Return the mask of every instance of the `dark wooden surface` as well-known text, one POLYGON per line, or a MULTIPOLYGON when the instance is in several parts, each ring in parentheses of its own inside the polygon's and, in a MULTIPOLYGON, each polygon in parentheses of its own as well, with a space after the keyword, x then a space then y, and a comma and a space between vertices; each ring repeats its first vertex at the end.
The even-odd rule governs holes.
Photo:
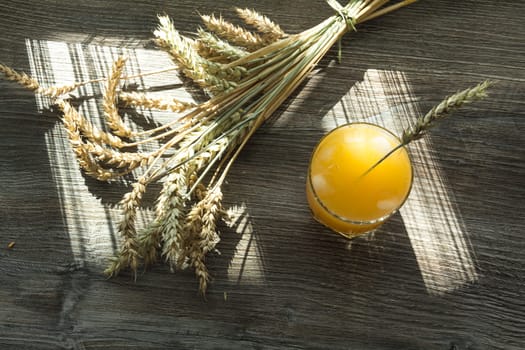
MULTIPOLYGON (((318 71, 253 138, 237 162, 224 189, 226 205, 235 207, 237 226, 222 228, 221 255, 211 255, 207 262, 214 278, 205 301, 197 293, 198 284, 192 272, 172 274, 160 265, 133 281, 129 273, 107 281, 101 272, 119 243, 114 230, 119 211, 114 207, 127 186, 110 186, 85 178, 78 169, 56 114, 46 109, 46 103, 10 82, 0 79, 0 349, 463 349, 525 349, 525 153, 525 3, 521 1, 421 1, 405 9, 366 24, 343 39, 343 62, 337 65, 334 50, 321 63, 318 71), (398 130, 449 94, 488 78, 500 81, 487 100, 467 107, 432 131, 431 135, 410 147, 416 170, 414 189, 405 207, 377 233, 348 242, 324 228, 311 219, 304 196, 305 173, 311 150, 322 135, 335 126, 352 120, 374 121, 398 130)), ((150 44, 157 13, 170 13, 179 29, 193 32, 198 26, 198 13, 221 12, 230 19, 233 5, 253 7, 275 19, 287 32, 298 32, 333 14, 324 1, 129 1, 37 1, 5 0, 0 2, 0 62, 35 75, 48 84, 102 76, 117 52, 127 51, 136 71, 170 66, 169 59, 150 44)), ((146 117, 160 120, 169 116, 144 112, 146 117)), ((147 84, 162 85, 167 82, 153 77, 147 84)))

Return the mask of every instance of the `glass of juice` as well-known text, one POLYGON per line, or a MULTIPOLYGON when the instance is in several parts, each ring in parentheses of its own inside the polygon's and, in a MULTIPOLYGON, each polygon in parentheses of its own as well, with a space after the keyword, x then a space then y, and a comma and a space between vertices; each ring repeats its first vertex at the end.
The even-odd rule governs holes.
POLYGON ((371 170, 374 165, 401 142, 393 133, 378 125, 360 122, 346 124, 335 129, 323 137, 313 152, 308 172, 306 191, 308 203, 315 219, 331 229, 349 238, 375 230, 401 207, 410 193, 413 177, 412 165, 406 149, 402 146, 371 170))

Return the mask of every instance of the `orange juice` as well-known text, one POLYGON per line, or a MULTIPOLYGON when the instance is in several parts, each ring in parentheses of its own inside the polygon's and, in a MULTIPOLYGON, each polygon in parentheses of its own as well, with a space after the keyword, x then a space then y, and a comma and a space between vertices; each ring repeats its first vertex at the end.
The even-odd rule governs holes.
POLYGON ((412 181, 412 169, 410 159, 405 148, 400 148, 367 174, 369 169, 387 153, 400 144, 400 140, 389 131, 376 125, 365 123, 353 123, 336 128, 322 139, 313 152, 308 173, 306 193, 309 205, 314 217, 320 222, 335 231, 349 237, 371 231, 379 226, 403 204, 410 192, 412 181))

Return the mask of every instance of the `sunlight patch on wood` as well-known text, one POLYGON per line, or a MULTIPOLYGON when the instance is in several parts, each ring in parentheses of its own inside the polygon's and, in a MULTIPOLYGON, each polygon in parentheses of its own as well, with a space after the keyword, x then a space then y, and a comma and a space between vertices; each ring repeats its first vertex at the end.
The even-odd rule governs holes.
POLYGON ((235 248, 235 252, 228 268, 228 279, 238 284, 249 283, 251 284, 264 282, 264 271, 261 252, 258 246, 257 235, 253 228, 252 220, 248 212, 245 203, 235 207, 229 211, 230 217, 230 227, 234 228, 236 233, 240 235, 240 240, 235 248))
MULTIPOLYGON (((69 144, 67 133, 59 120, 45 134, 50 168, 61 205, 64 224, 68 231, 72 251, 76 260, 82 263, 88 262, 106 265, 110 256, 117 250, 120 238, 116 230, 120 217, 120 211, 117 205, 123 194, 129 191, 129 184, 123 183, 116 186, 102 184, 96 186, 96 190, 89 184, 97 181, 83 176, 69 144)), ((31 76, 38 80, 42 86, 63 85, 105 77, 109 74, 113 61, 119 55, 124 55, 129 58, 124 74, 131 75, 174 67, 168 55, 162 51, 129 49, 52 41, 25 39, 28 56, 31 76)), ((130 79, 126 84, 135 86, 141 91, 155 90, 151 94, 162 94, 192 101, 192 95, 182 87, 182 81, 175 70, 158 75, 130 79)), ((81 86, 78 91, 72 91, 71 96, 86 96, 79 102, 78 111, 103 130, 107 130, 104 120, 101 98, 105 88, 104 81, 81 86)), ((145 109, 137 108, 142 114, 144 121, 166 122, 174 115, 167 112, 156 112, 145 109)), ((51 99, 36 94, 37 111, 44 113, 52 107, 51 99)), ((150 210, 140 209, 137 215, 137 226, 141 227, 150 220, 152 214, 150 210)))
POLYGON ((438 161, 432 155, 432 143, 428 137, 418 143, 417 147, 411 147, 411 155, 414 162, 420 165, 415 167, 415 179, 410 199, 400 211, 415 254, 427 289, 431 294, 440 294, 454 290, 478 279, 476 269, 475 258, 473 254, 463 221, 453 193, 449 188, 445 175, 440 169, 438 161))
MULTIPOLYGON (((455 205, 456 201, 445 174, 440 167, 439 161, 435 158, 430 136, 415 142, 408 147, 414 166, 414 184, 409 198, 400 212, 408 236, 426 289, 431 294, 441 294, 450 291, 477 280, 475 259, 459 208, 455 205)), ((411 90, 410 84, 405 73, 397 71, 368 69, 365 73, 362 80, 354 85, 350 90, 326 115, 322 121, 322 127, 327 132, 338 126, 352 122, 369 122, 383 126, 401 136, 402 130, 411 125, 422 112, 418 105, 418 99, 411 90)))

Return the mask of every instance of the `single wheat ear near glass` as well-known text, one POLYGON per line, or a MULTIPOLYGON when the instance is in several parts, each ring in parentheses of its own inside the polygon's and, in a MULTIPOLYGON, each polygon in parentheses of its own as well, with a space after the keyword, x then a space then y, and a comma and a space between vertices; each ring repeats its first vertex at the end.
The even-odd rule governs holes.
MULTIPOLYGON (((35 93, 50 97, 61 113, 61 118, 74 154, 85 174, 106 182, 122 181, 122 176, 135 176, 135 181, 120 202, 122 216, 118 229, 121 239, 119 252, 105 271, 110 277, 129 267, 135 276, 138 269, 163 261, 174 270, 192 267, 198 278, 200 292, 205 293, 210 279, 205 260, 208 253, 214 251, 220 239, 216 225, 218 220, 228 218, 222 204, 221 187, 233 163, 251 136, 277 109, 309 75, 318 62, 345 33, 355 30, 357 25, 410 4, 416 0, 393 2, 386 0, 352 0, 344 6, 333 0, 326 1, 335 10, 333 15, 316 26, 296 34, 288 34, 267 17, 250 9, 237 9, 237 14, 251 30, 233 24, 216 14, 200 16, 204 25, 191 37, 181 35, 168 15, 159 16, 159 23, 154 33, 155 43, 172 58, 180 72, 204 90, 211 98, 200 104, 169 98, 150 97, 148 93, 124 92, 122 86, 127 79, 172 71, 171 67, 134 76, 123 76, 126 58, 121 56, 114 62, 109 76, 68 85, 44 87, 32 77, 0 64, 0 72, 9 80, 14 81, 35 93), (104 131, 94 123, 91 116, 80 114, 69 94, 81 86, 105 82, 104 96, 79 96, 83 98, 97 98, 103 110, 107 127, 104 131), (156 109, 173 112, 173 119, 166 124, 146 129, 122 118, 119 106, 156 109), (162 185, 155 203, 154 218, 143 227, 137 227, 136 218, 139 205, 152 182, 162 185), (140 145, 147 145, 149 151, 136 151, 140 145)), ((419 136, 425 127, 411 131, 419 136)))

